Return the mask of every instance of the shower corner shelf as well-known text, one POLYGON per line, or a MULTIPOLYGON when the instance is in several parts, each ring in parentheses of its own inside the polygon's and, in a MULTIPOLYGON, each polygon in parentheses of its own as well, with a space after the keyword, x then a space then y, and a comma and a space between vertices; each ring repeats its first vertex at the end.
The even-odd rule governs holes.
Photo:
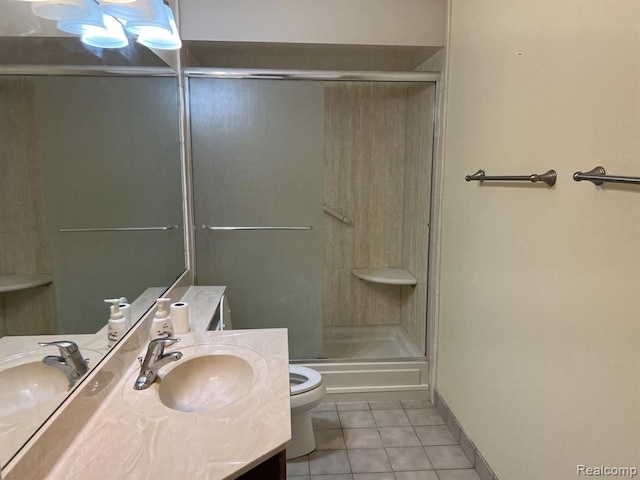
POLYGON ((352 270, 352 274, 357 277, 368 282, 391 285, 417 285, 417 279, 407 270, 400 268, 356 268, 352 270))
POLYGON ((22 274, 0 275, 0 293, 10 292, 23 290, 52 283, 53 279, 52 274, 22 274))

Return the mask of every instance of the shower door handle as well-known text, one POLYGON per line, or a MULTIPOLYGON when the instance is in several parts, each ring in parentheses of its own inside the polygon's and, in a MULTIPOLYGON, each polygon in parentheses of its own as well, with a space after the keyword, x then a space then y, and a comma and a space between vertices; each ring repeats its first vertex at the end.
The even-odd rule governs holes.
POLYGON ((314 228, 311 226, 234 226, 218 226, 202 225, 203 229, 215 231, 262 231, 285 230, 311 230, 314 228))
POLYGON ((146 227, 107 227, 85 228, 62 228, 58 229, 58 232, 65 233, 90 232, 130 232, 153 231, 167 231, 179 228, 179 225, 166 225, 168 226, 146 227))

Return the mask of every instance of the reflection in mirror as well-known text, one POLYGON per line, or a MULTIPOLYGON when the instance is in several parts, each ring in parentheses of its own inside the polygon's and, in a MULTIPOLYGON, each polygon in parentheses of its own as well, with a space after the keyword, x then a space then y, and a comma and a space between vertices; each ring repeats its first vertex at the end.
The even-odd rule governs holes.
POLYGON ((0 65, 53 65, 94 66, 107 65, 111 66, 156 67, 166 67, 166 63, 173 64, 171 60, 175 56, 159 51, 154 52, 136 42, 135 37, 129 36, 129 45, 123 48, 96 48, 82 43, 77 36, 58 30, 56 21, 39 17, 32 12, 33 1, 0 0, 0 40, 0 65))
POLYGON ((0 428, 0 464, 4 465, 69 393, 69 377, 53 357, 46 366, 41 360, 46 356, 62 358, 63 352, 56 346, 39 347, 37 343, 65 339, 76 343, 91 369, 108 350, 106 323, 110 312, 103 299, 126 297, 130 303, 134 323, 184 270, 184 231, 182 209, 178 83, 176 77, 52 76, 0 75, 0 170, 0 338, 0 428))

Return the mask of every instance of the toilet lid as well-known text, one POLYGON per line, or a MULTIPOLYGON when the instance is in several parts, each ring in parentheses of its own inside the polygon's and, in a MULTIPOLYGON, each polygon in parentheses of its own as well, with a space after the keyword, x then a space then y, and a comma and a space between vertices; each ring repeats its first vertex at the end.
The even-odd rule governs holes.
POLYGON ((295 395, 307 392, 316 388, 322 383, 322 378, 320 373, 312 369, 296 365, 289 365, 290 381, 290 385, 291 395, 295 395))

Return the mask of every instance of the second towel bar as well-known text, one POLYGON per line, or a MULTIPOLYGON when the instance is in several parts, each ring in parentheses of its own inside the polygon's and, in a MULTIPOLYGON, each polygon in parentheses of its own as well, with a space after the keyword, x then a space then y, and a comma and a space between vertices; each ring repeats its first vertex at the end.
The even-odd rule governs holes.
POLYGON ((617 176, 611 175, 606 175, 605 168, 598 166, 587 172, 574 172, 573 179, 578 182, 584 180, 592 182, 594 184, 599 186, 606 182, 632 184, 640 184, 640 177, 617 176))
POLYGON ((487 176, 483 170, 479 170, 472 175, 468 175, 464 178, 467 182, 472 181, 524 181, 528 181, 533 183, 542 182, 551 187, 551 186, 555 185, 557 179, 557 175, 556 171, 552 169, 542 174, 535 174, 519 176, 487 176))
POLYGON ((202 225, 202 229, 217 231, 239 231, 241 230, 245 231, 266 230, 312 230, 313 226, 238 226, 234 227, 230 226, 218 226, 202 225))

